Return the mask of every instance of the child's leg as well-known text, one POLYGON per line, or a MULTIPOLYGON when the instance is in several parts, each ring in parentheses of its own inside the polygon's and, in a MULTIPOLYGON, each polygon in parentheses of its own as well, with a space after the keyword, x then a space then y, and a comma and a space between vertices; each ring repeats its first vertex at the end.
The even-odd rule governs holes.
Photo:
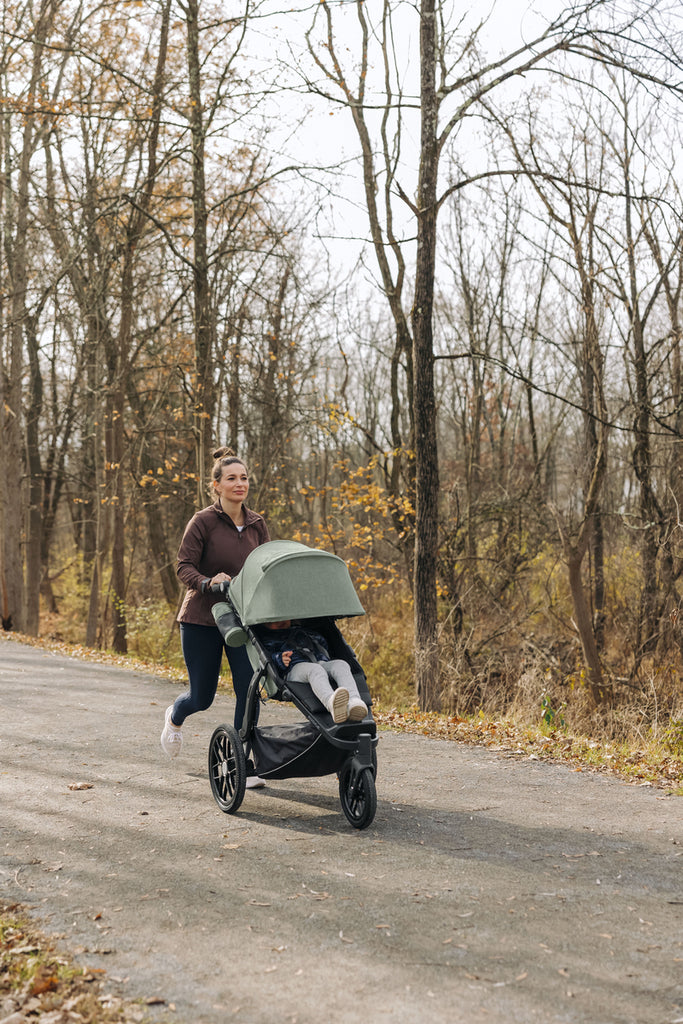
POLYGON ((345 660, 335 659, 324 664, 331 678, 335 680, 340 687, 346 689, 349 693, 347 716, 350 720, 355 722, 363 720, 368 712, 368 708, 360 696, 358 689, 349 665, 345 660))
POLYGON ((340 659, 334 659, 324 663, 331 678, 339 685, 347 689, 351 700, 355 698, 360 699, 360 695, 348 662, 340 659))
POLYGON ((330 684, 328 676, 321 663, 297 662, 288 673, 286 677, 294 681, 308 683, 316 696, 325 707, 333 693, 333 689, 330 684))
POLYGON ((348 714, 349 692, 344 686, 339 686, 335 691, 330 684, 328 674, 326 670, 328 663, 299 662, 292 667, 286 677, 294 681, 307 682, 318 699, 332 716, 335 723, 346 721, 348 714))

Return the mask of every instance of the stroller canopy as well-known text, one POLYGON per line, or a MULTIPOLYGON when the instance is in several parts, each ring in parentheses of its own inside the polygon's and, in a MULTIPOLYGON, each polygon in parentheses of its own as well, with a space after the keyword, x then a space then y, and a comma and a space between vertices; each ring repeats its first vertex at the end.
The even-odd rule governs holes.
POLYGON ((241 571, 232 579, 229 590, 230 600, 244 626, 290 619, 314 618, 321 616, 344 617, 364 614, 364 610, 353 587, 345 561, 332 553, 308 547, 298 542, 281 540, 268 542, 251 551, 241 571))

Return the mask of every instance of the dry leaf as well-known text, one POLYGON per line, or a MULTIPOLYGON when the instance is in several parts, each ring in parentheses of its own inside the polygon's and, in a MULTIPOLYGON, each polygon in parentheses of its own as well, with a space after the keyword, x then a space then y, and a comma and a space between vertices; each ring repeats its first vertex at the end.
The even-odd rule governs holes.
POLYGON ((86 790, 93 788, 93 784, 88 783, 84 782, 75 783, 69 784, 68 788, 73 791, 86 790))
POLYGON ((45 977, 39 977, 34 979, 30 986, 29 991, 30 995, 35 996, 41 995, 47 992, 53 991, 57 989, 59 983, 57 977, 53 975, 45 977))

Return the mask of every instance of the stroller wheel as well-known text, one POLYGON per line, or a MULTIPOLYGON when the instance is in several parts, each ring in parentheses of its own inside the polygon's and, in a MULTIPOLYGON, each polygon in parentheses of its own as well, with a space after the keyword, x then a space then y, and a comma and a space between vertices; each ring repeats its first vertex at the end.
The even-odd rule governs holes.
POLYGON ((221 810, 227 813, 233 813, 238 810, 244 798, 246 783, 246 761, 242 743, 237 732, 232 726, 224 724, 218 726, 214 731, 210 742, 208 759, 209 777, 213 796, 221 810))
POLYGON ((348 762, 341 770, 339 776, 339 791, 342 808, 347 819, 354 828, 361 829, 368 827, 372 822, 375 816, 377 800, 373 771, 371 767, 366 767, 355 773, 352 764, 348 762))

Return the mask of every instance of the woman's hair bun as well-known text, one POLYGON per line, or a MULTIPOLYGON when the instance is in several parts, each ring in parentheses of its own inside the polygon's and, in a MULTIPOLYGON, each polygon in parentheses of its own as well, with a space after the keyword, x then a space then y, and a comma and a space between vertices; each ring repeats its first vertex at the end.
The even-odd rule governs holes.
POLYGON ((236 457, 235 451, 231 448, 227 446, 224 446, 217 449, 213 452, 213 458, 217 460, 222 459, 228 457, 236 457))

